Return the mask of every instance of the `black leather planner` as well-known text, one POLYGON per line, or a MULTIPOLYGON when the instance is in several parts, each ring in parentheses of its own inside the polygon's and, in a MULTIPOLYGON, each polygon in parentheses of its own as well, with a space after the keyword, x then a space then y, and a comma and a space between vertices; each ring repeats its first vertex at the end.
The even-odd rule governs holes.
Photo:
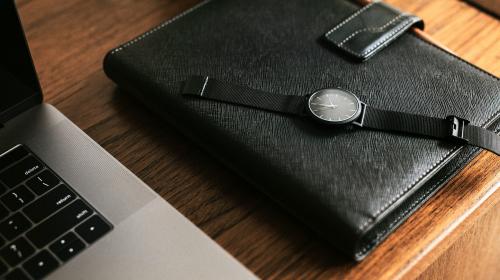
POLYGON ((403 15, 386 22, 376 22, 376 26, 370 29, 374 34, 387 28, 394 28, 383 36, 374 37, 355 26, 335 28, 361 10, 356 4, 343 0, 216 0, 204 2, 110 52, 104 62, 105 73, 115 82, 216 157, 268 195, 341 251, 357 260, 361 260, 473 158, 481 150, 451 142, 409 135, 356 128, 352 126, 329 127, 302 118, 219 102, 181 96, 183 82, 191 75, 209 76, 232 83, 272 93, 295 95, 307 95, 318 89, 339 87, 354 93, 364 102, 378 108, 443 118, 450 114, 468 119, 472 124, 498 131, 500 111, 500 84, 497 78, 403 30, 420 21, 414 17, 403 15), (359 48, 355 43, 372 40, 367 48, 359 48), (324 35, 333 29, 340 30, 345 33, 324 35), (350 54, 345 52, 345 46, 356 52, 350 54))

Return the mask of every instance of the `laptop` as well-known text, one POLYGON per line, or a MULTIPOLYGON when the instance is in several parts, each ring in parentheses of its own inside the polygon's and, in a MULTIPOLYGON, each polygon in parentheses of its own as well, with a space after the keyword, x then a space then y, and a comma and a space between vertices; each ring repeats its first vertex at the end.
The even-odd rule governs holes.
POLYGON ((0 32, 2 39, 0 46, 0 271, 1 279, 237 279, 252 279, 256 277, 110 155, 54 107, 42 102, 42 92, 13 0, 0 0, 0 32))

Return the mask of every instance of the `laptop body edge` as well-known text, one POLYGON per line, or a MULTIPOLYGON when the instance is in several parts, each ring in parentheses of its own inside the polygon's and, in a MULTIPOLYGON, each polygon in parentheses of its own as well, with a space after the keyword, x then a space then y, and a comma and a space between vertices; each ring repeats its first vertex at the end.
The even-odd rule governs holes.
MULTIPOLYGON (((13 82, 6 88, 7 97, 11 91, 22 94, 14 96, 0 108, 0 124, 0 154, 19 144, 26 146, 38 156, 82 197, 105 217, 113 226, 112 230, 67 262, 60 262, 60 267, 48 275, 47 279, 198 279, 220 279, 224 277, 234 279, 254 279, 255 276, 150 188, 88 136, 53 106, 42 102, 43 97, 22 28, 19 21, 14 0, 4 0, 0 9, 9 8, 11 19, 17 18, 17 41, 23 43, 24 68, 13 69, 12 73, 17 74, 18 79, 8 79, 13 82)), ((9 58, 4 61, 0 56, 1 67, 10 63, 9 58)))

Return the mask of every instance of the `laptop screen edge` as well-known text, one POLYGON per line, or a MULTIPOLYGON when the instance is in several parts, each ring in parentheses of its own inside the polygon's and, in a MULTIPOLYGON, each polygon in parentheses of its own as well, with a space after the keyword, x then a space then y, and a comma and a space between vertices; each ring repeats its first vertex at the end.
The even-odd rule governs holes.
MULTIPOLYGON (((8 24, 13 24, 18 36, 19 43, 23 49, 22 55, 25 63, 25 75, 29 76, 30 82, 24 82, 25 79, 19 79, 24 81, 22 86, 23 90, 30 91, 24 96, 20 97, 6 107, 0 110, 0 124, 4 124, 4 123, 25 111, 43 102, 43 94, 32 58, 30 51, 28 42, 26 38, 19 13, 17 9, 17 0, 0 0, 0 1, 4 1, 2 7, 5 6, 14 21, 8 24)), ((0 102, 3 101, 1 97, 0 102)))

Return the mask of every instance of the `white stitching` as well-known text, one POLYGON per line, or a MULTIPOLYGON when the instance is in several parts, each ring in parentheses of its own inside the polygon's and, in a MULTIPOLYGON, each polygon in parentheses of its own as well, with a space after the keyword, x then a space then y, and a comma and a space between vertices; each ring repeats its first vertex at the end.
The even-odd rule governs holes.
POLYGON ((206 0, 202 2, 181 13, 167 21, 143 34, 128 42, 111 51, 111 55, 121 51, 126 48, 140 41, 168 25, 180 18, 197 9, 211 1, 212 0, 206 0))
MULTIPOLYGON (((428 195, 439 187, 443 181, 447 179, 452 173, 456 172, 456 169, 453 169, 445 175, 435 184, 427 191, 422 195, 406 210, 390 223, 386 230, 382 231, 378 237, 374 239, 372 244, 368 244, 362 248, 356 253, 355 252, 356 257, 360 257, 366 253, 369 250, 379 243, 380 240, 384 238, 385 235, 388 231, 390 229, 409 213, 410 211, 414 210, 415 206, 423 201, 428 195)), ((490 118, 485 124, 489 122, 492 118, 490 118)), ((496 111, 495 115, 500 112, 500 111, 496 111)), ((496 130, 496 132, 500 131, 500 130, 496 130)), ((461 162, 463 163, 465 161, 465 160, 461 162)))
MULTIPOLYGON (((156 32, 178 19, 197 9, 211 1, 212 0, 205 0, 171 19, 167 21, 153 29, 130 41, 111 51, 112 55, 119 52, 143 39, 156 32)), ((384 205, 383 208, 376 212, 375 218, 371 218, 360 227, 360 230, 363 230, 369 223, 374 222, 378 215, 388 207, 396 200, 405 193, 412 187, 424 176, 430 171, 453 151, 453 149, 439 161, 430 168, 412 184, 406 188, 396 197, 389 202, 384 205)), ((359 10, 341 23, 324 35, 329 36, 333 32, 360 14, 368 8, 378 2, 373 2, 359 10)), ((353 54, 357 55, 358 54, 344 46, 340 46, 353 54)), ((493 119, 500 111, 497 111, 489 120, 493 119)), ((355 254, 360 256, 363 252, 355 254)), ((490 75, 488 72, 484 72, 490 75)), ((379 240, 375 240, 376 243, 379 240)))
POLYGON ((324 35, 327 36, 328 36, 333 32, 348 22, 354 18, 359 15, 370 7, 377 3, 378 2, 373 2, 369 4, 360 9, 355 13, 329 31, 324 35))
MULTIPOLYGON (((364 230, 370 223, 373 223, 380 213, 384 211, 403 195, 412 188, 425 176, 433 169, 452 153, 456 147, 455 145, 445 156, 444 155, 441 159, 428 169, 418 178, 411 184, 400 192, 392 199, 385 204, 375 213, 374 212, 373 218, 369 218, 366 222, 359 227, 360 230, 364 230)), ((500 112, 500 110, 498 110, 487 120, 479 126, 483 127, 497 116, 500 112)))
POLYGON ((410 18, 403 22, 403 24, 398 28, 397 28, 387 35, 389 36, 385 39, 379 42, 362 53, 362 55, 365 55, 372 51, 372 50, 377 48, 380 45, 391 39, 393 37, 401 30, 408 26, 408 25, 413 23, 413 19, 411 18, 410 18))
MULTIPOLYGON (((401 214, 393 221, 392 221, 386 229, 387 230, 382 231, 380 235, 374 240, 372 241, 376 244, 384 237, 388 230, 387 229, 390 229, 403 218, 405 217, 407 213, 414 209, 415 206, 420 203, 424 199, 433 191, 439 186, 440 186, 442 182, 450 176, 456 170, 453 170, 449 172, 440 180, 414 202, 410 206, 410 207, 401 214)), ((363 254, 368 250, 374 246, 375 245, 369 244, 361 248, 355 255, 359 257, 363 254)))
POLYGON ((341 48, 357 56, 361 56, 363 57, 365 56, 382 44, 393 38, 399 31, 407 27, 408 25, 413 24, 413 20, 414 19, 410 18, 406 20, 401 23, 403 24, 386 35, 388 36, 383 40, 372 46, 366 50, 361 53, 355 51, 344 45, 337 45, 341 48))
MULTIPOLYGON (((361 57, 365 56, 382 44, 393 38, 398 32, 406 27, 414 20, 410 18, 403 22, 402 26, 401 26, 390 32, 384 40, 380 41, 376 44, 361 53, 355 51, 343 45, 348 40, 352 38, 346 39, 339 44, 337 46, 352 54, 356 56, 361 56, 361 57)), ((324 36, 328 37, 332 34, 331 33, 335 31, 365 11, 370 7, 380 2, 376 1, 378 2, 373 2, 365 6, 352 15, 329 31, 324 36)), ((392 20, 396 20, 400 17, 407 14, 402 14, 392 20)), ((349 37, 354 36, 352 33, 349 37)), ((333 38, 328 38, 330 39, 333 41, 333 38)), ((387 23, 388 26, 391 23, 387 23)), ((379 28, 385 28, 385 26, 379 28)), ((357 33, 362 32, 361 30, 357 33)))
POLYGON ((423 176, 424 177, 439 164, 453 152, 454 152, 457 147, 458 146, 455 146, 438 161, 430 167, 420 176, 404 189, 397 194, 397 195, 387 202, 377 211, 372 215, 376 218, 371 218, 359 227, 360 230, 364 230, 366 226, 367 226, 371 223, 377 218, 379 214, 385 210, 409 190, 422 180, 423 176))
POLYGON ((373 32, 379 32, 384 30, 384 28, 385 28, 393 23, 399 19, 404 16, 404 14, 400 14, 382 26, 378 27, 368 27, 361 29, 357 30, 353 32, 341 42, 340 41, 339 46, 341 46, 348 41, 357 35, 362 32, 368 31, 373 32))

